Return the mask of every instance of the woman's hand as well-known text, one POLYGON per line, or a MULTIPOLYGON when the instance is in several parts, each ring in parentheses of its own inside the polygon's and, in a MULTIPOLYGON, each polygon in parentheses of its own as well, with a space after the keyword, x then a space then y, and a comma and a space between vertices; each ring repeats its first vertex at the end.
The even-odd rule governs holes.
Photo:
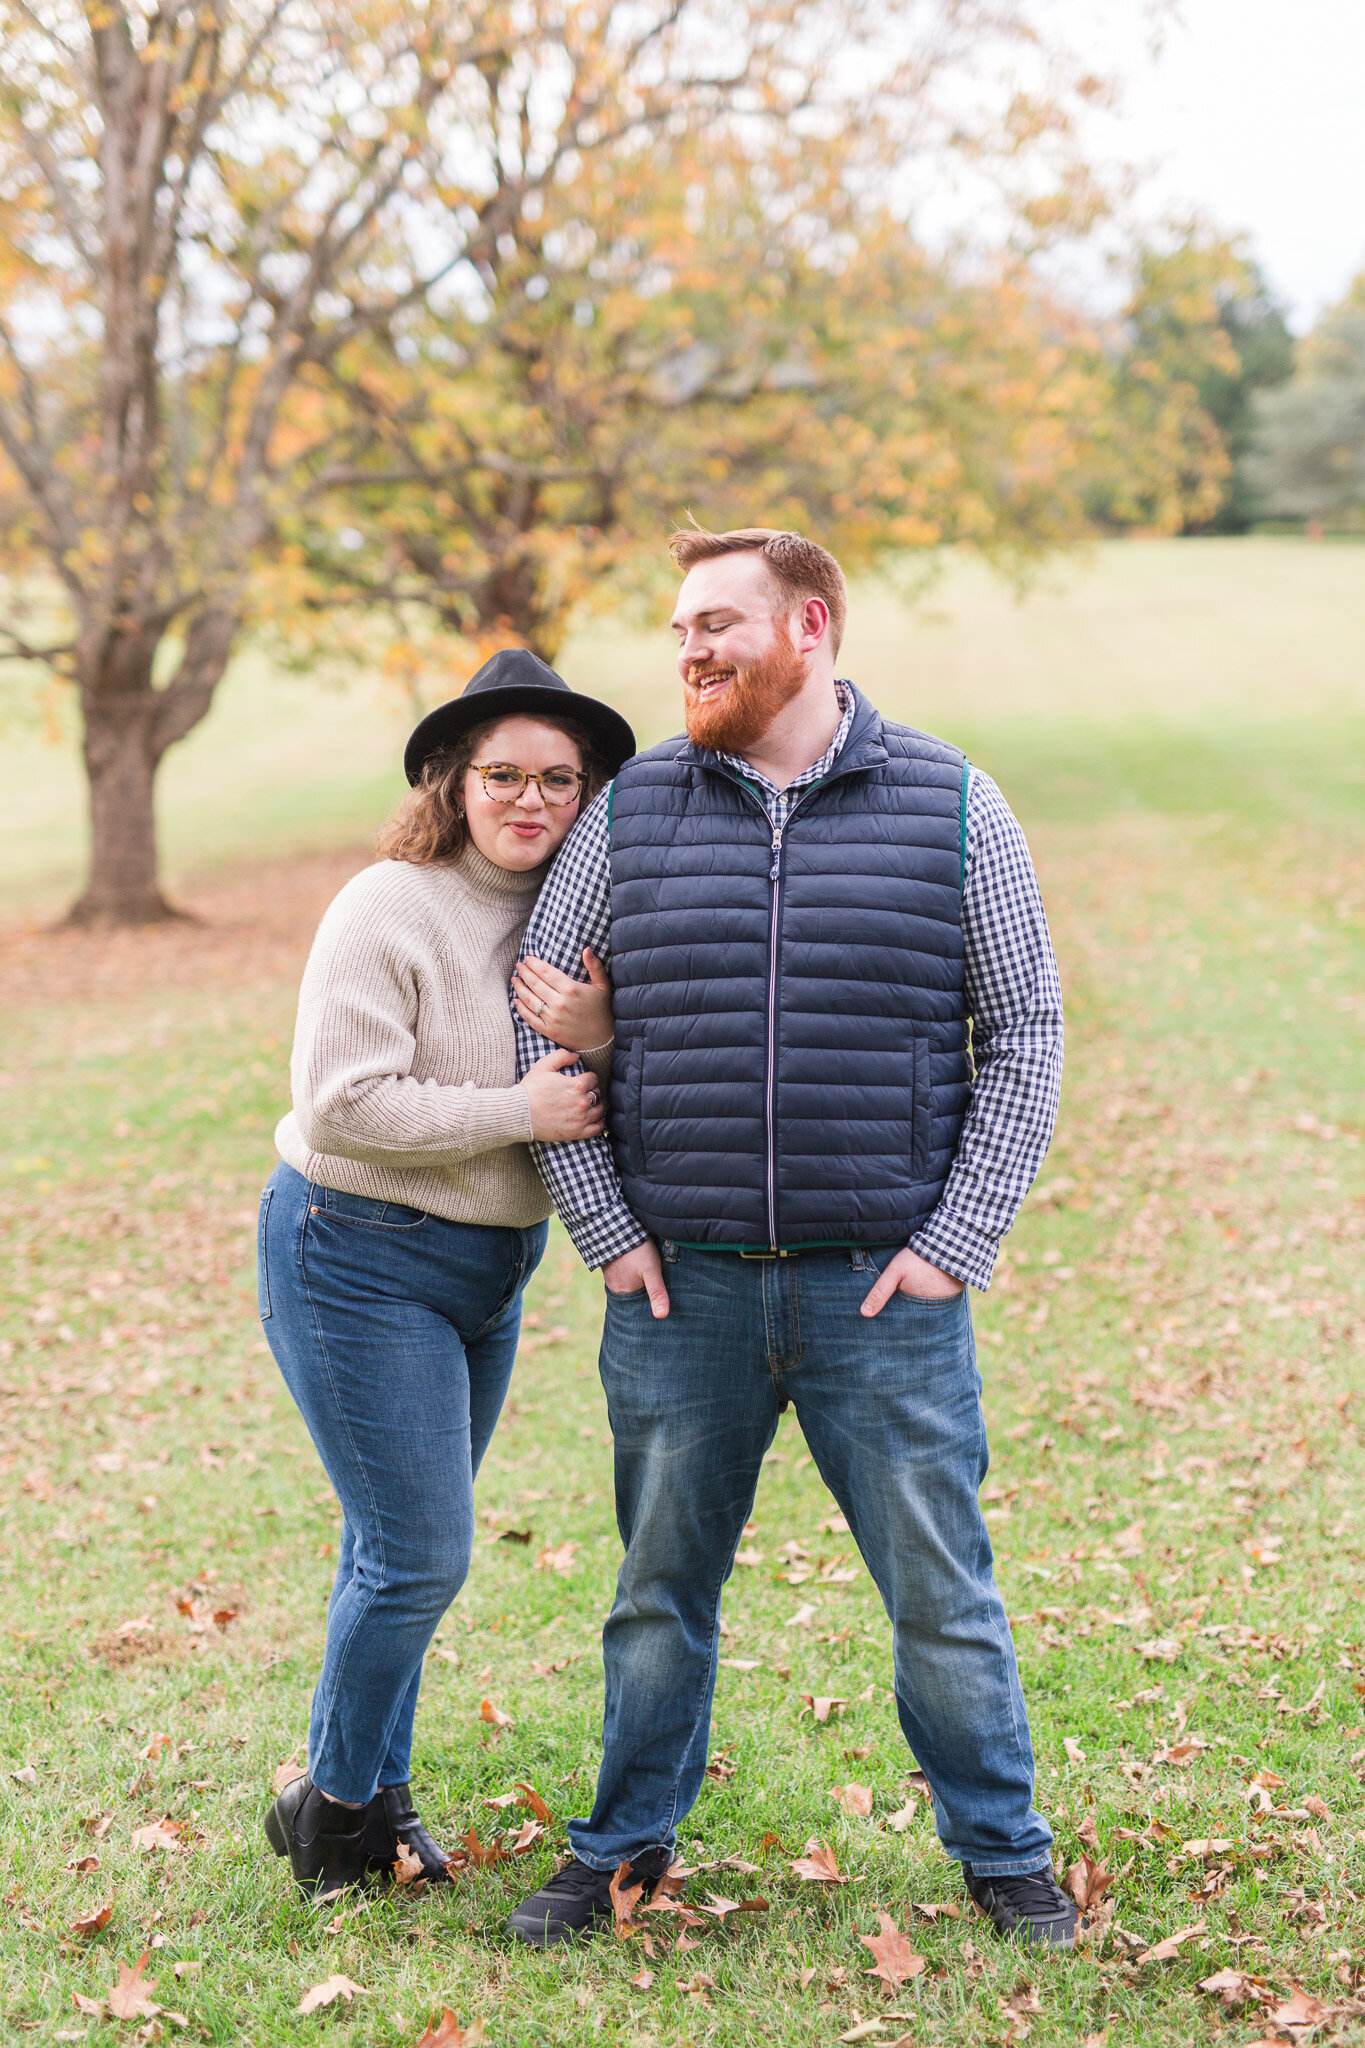
POLYGON ((567 1049, 548 1054, 533 1065, 520 1082, 530 1100, 533 1139, 544 1142, 568 1142, 599 1136, 604 1128, 604 1111, 598 1085, 591 1072, 569 1077, 560 1070, 573 1063, 576 1055, 567 1049))
POLYGON ((598 1049, 613 1038, 610 978, 591 949, 585 947, 582 956, 588 977, 587 983, 576 980, 533 955, 519 962, 513 974, 513 991, 516 1010, 523 1022, 554 1042, 577 1053, 598 1049))

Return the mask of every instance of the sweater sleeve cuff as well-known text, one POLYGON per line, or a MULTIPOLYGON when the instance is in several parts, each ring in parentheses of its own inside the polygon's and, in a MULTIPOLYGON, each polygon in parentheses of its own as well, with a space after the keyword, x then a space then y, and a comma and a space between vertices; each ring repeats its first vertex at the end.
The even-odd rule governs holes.
POLYGON ((609 1040, 605 1044, 580 1053, 579 1058, 583 1066, 594 1075, 597 1080, 605 1084, 610 1079, 614 1044, 614 1040, 609 1040))
POLYGON ((599 1268, 649 1240, 648 1234, 623 1202, 585 1217, 562 1217, 566 1231, 586 1266, 593 1269, 599 1268))
POLYGON ((997 1241, 941 1204, 924 1227, 911 1238, 910 1246, 919 1256, 948 1274, 982 1291, 989 1287, 998 1250, 997 1241))

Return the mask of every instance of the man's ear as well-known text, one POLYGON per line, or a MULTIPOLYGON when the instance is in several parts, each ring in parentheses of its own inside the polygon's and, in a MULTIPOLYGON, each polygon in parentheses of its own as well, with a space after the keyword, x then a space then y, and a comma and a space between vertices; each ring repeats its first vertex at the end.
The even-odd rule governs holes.
POLYGON ((811 596, 804 600, 792 619, 792 638, 798 651, 808 653, 814 651, 825 639, 829 631, 830 613, 827 604, 819 597, 811 596))

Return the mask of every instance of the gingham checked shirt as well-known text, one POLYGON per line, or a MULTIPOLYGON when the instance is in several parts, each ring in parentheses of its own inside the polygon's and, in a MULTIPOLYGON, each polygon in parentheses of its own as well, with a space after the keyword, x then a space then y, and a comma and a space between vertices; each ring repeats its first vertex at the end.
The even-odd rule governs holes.
MULTIPOLYGON (((969 776, 962 914, 965 990, 975 1068, 972 1100, 941 1202, 910 1244, 923 1259, 982 1290, 989 1285, 999 1243, 1010 1228, 1048 1148, 1057 1111, 1063 1052, 1061 988, 1039 889, 1022 830, 992 779, 973 767, 969 776)), ((609 789, 602 790, 564 843, 538 900, 520 949, 581 980, 584 946, 610 965, 609 789)), ((646 1240, 647 1234, 624 1200, 609 1141, 602 1139, 532 1146, 538 1165, 572 1242, 588 1267, 600 1267, 646 1240)), ((843 715, 827 753, 781 791, 738 756, 720 755, 760 793, 774 827, 782 826, 800 790, 827 774, 847 738, 855 706, 850 692, 839 684, 843 715)), ((554 1046, 514 1015, 519 1075, 554 1046)))

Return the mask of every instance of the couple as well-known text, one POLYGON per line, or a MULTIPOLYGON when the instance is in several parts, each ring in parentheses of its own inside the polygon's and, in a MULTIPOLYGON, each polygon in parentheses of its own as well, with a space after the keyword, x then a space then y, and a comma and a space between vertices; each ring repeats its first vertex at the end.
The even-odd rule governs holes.
POLYGON ((439 1882, 447 1860, 414 1811, 407 1776, 423 1653, 470 1563, 474 1478, 509 1384, 524 1284, 543 1252, 550 1201, 606 1292, 600 1368, 609 1406, 624 1560, 603 1638, 606 1679, 603 1757, 592 1814, 569 1822, 572 1858, 509 1918, 509 1933, 541 1948, 587 1935, 611 1918, 609 1883, 621 1864, 646 1883, 663 1873, 704 1775, 723 1589, 781 1410, 790 1402, 889 1611, 900 1726, 932 1789, 938 1832, 973 1898, 1004 1936, 1069 1949, 1078 1916, 1053 1879, 1017 1667, 976 1494, 988 1464, 966 1283, 981 1287, 1047 1148, 1059 1093, 1062 1032, 1057 973, 1027 846, 998 789, 952 746, 887 720, 834 670, 847 601, 835 559, 791 532, 690 530, 670 542, 683 578, 673 619, 688 734, 638 755, 625 722, 522 651, 503 652, 412 734, 404 762, 413 791, 378 844, 382 860, 350 881, 325 916, 304 976, 292 1070, 293 1100, 260 1216, 260 1307, 272 1348, 343 1505, 342 1545, 309 1735, 309 1772, 274 1801, 266 1833, 313 1899, 395 1862, 400 1841, 439 1882))

